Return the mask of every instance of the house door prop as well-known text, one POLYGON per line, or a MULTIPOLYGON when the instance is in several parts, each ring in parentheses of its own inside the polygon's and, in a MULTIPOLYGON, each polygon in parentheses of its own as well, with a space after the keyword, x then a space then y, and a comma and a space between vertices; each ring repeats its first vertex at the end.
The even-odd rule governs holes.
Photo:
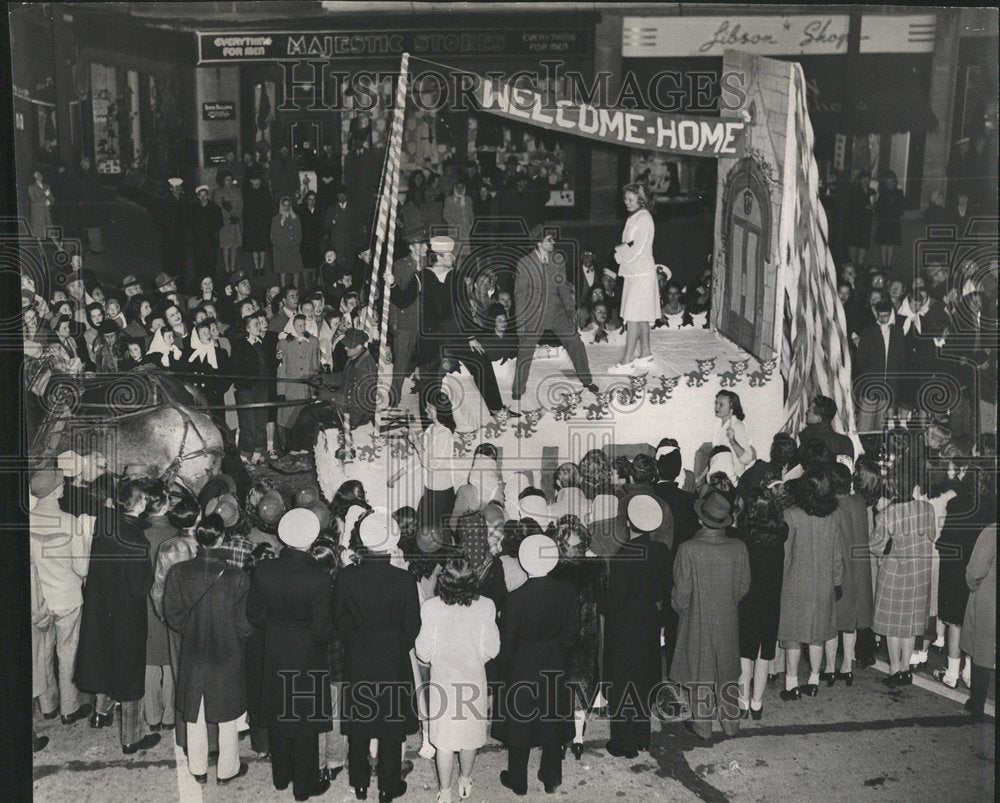
MULTIPOLYGON (((735 51, 725 51, 723 75, 740 87, 736 108, 723 109, 718 118, 659 114, 647 111, 597 108, 472 75, 473 96, 481 111, 543 128, 620 146, 719 159, 711 324, 714 330, 762 360, 778 359, 786 388, 783 431, 796 432, 804 425, 809 398, 818 393, 835 398, 841 430, 854 429, 846 321, 836 293, 836 270, 828 246, 826 217, 819 196, 818 168, 813 156, 813 130, 807 112, 804 74, 800 65, 735 51)), ((407 105, 407 74, 410 57, 404 53, 394 106, 392 128, 380 193, 366 327, 380 343, 380 373, 388 371, 387 325, 392 249, 395 238, 403 123, 407 105)), ((380 394, 379 412, 388 401, 387 394, 380 394)), ((379 376, 379 388, 388 380, 379 376)))

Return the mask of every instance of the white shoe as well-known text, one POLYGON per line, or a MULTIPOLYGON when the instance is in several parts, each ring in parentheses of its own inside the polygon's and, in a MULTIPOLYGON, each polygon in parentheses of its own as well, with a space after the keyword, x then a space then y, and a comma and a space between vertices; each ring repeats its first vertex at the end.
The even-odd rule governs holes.
POLYGON ((634 360, 632 364, 636 364, 644 366, 648 366, 653 364, 655 360, 655 355, 650 355, 646 357, 641 357, 634 360))
POLYGON ((421 758, 428 760, 433 760, 437 751, 429 741, 424 741, 418 753, 421 758))
POLYGON ((458 782, 459 795, 462 800, 471 796, 473 786, 471 777, 469 778, 464 778, 460 774, 458 782))
POLYGON ((632 363, 617 363, 608 369, 607 368, 607 373, 614 375, 629 375, 635 372, 636 366, 632 363))

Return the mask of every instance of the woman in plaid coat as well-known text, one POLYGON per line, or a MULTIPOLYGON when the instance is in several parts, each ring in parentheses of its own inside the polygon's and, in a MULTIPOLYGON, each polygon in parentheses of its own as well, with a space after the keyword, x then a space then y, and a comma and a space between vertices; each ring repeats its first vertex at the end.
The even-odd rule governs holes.
POLYGON ((912 683, 909 663, 916 636, 923 634, 929 619, 933 542, 937 534, 934 506, 929 501, 911 499, 891 504, 878 514, 869 542, 870 551, 879 557, 875 599, 874 631, 887 637, 890 667, 889 685, 895 686, 912 683))

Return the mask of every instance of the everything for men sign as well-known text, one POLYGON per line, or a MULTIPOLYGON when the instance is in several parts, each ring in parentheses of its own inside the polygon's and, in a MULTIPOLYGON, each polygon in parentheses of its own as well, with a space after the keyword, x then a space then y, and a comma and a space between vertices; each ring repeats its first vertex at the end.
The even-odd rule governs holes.
POLYGON ((540 94, 529 89, 519 88, 487 78, 478 78, 475 97, 483 111, 522 121, 548 129, 624 146, 672 153, 712 157, 737 155, 746 125, 743 120, 689 115, 669 115, 646 111, 602 108, 561 99, 546 104, 540 94))
POLYGON ((477 56, 588 56, 591 52, 592 33, 584 29, 504 29, 489 30, 427 30, 387 31, 198 33, 199 64, 207 64, 298 59, 363 59, 397 57, 406 52, 416 56, 434 57, 477 56))

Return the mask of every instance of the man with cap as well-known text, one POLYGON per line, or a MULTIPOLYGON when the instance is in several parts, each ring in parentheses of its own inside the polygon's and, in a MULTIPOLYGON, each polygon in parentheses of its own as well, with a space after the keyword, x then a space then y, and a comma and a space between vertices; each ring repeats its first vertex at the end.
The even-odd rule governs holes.
POLYGON ((54 636, 44 640, 44 660, 47 691, 39 697, 42 713, 48 720, 61 712, 63 724, 69 725, 90 715, 91 706, 82 702, 80 693, 73 682, 73 672, 80 635, 81 608, 83 603, 82 584, 88 572, 95 517, 86 514, 77 516, 60 510, 59 501, 63 494, 63 478, 60 471, 45 469, 32 474, 30 481, 30 493, 38 501, 29 516, 29 543, 31 562, 37 572, 41 597, 52 615, 54 636), (56 677, 56 661, 58 661, 58 683, 56 677))
POLYGON ((384 510, 376 509, 362 516, 356 524, 363 556, 359 564, 349 565, 339 573, 334 593, 334 619, 338 637, 345 646, 344 680, 346 684, 342 709, 342 729, 348 740, 348 780, 362 800, 369 784, 370 772, 368 759, 370 739, 378 739, 378 759, 377 774, 381 801, 390 801, 405 794, 407 786, 401 776, 402 745, 407 735, 418 731, 413 702, 413 673, 409 655, 421 628, 420 602, 415 575, 390 562, 398 549, 400 534, 396 521, 384 510))
POLYGON ((419 296, 421 288, 421 276, 428 247, 426 229, 418 228, 407 232, 405 236, 408 246, 408 254, 393 263, 391 279, 389 323, 393 338, 393 377, 391 387, 391 400, 394 405, 398 405, 404 380, 409 374, 416 351, 420 328, 420 309, 419 296))
POLYGON ((368 334, 358 329, 349 329, 342 339, 347 355, 347 361, 343 370, 337 373, 321 375, 318 397, 314 403, 302 409, 288 436, 287 445, 289 453, 307 453, 314 447, 319 429, 334 426, 352 430, 373 420, 377 395, 378 372, 376 364, 368 348, 368 334))
POLYGON ((163 600, 165 618, 170 627, 181 635, 177 690, 178 707, 186 727, 188 767, 197 782, 206 784, 209 753, 208 722, 218 723, 217 784, 224 785, 248 772, 248 764, 240 762, 237 721, 247 709, 244 646, 253 631, 245 613, 250 581, 245 573, 227 564, 225 556, 218 551, 226 531, 222 517, 217 514, 205 516, 195 530, 199 549, 196 558, 177 565, 167 576, 163 600))
POLYGON ((144 691, 147 630, 148 626, 146 600, 153 584, 153 567, 148 555, 149 546, 142 533, 145 524, 140 518, 146 510, 147 497, 141 480, 123 480, 118 484, 116 510, 100 513, 91 551, 91 561, 84 596, 79 646, 74 681, 79 688, 97 695, 91 727, 111 726, 116 702, 120 704, 120 737, 123 754, 129 755, 155 746, 161 738, 157 733, 143 735, 145 730, 141 712, 144 691))
POLYGON ((519 400, 525 391, 536 346, 546 332, 552 332, 565 348, 578 377, 586 389, 596 393, 585 349, 577 331, 576 300, 573 285, 566 280, 564 265, 556 265, 555 236, 553 232, 545 232, 540 223, 530 232, 536 246, 517 262, 514 289, 514 306, 517 313, 516 326, 520 340, 512 396, 515 401, 519 400))
POLYGON ((254 571, 247 600, 247 617, 252 624, 264 630, 263 689, 261 704, 262 719, 270 728, 272 778, 275 789, 284 791, 291 782, 296 801, 321 795, 329 789, 329 781, 320 779, 318 734, 332 730, 332 712, 326 650, 334 635, 332 614, 333 603, 330 577, 308 550, 321 531, 319 520, 311 510, 298 508, 286 512, 279 523, 278 534, 285 547, 275 559, 263 561, 254 571))
POLYGON ((531 748, 540 744, 542 751, 538 776, 548 794, 553 794, 562 783, 562 746, 572 732, 573 704, 571 691, 565 681, 571 649, 579 637, 581 608, 577 592, 570 582, 549 576, 558 561, 558 547, 549 536, 534 533, 523 540, 519 548, 519 561, 529 579, 507 596, 501 622, 501 648, 497 660, 505 685, 497 697, 499 717, 498 733, 506 744, 508 753, 507 769, 499 774, 501 784, 520 796, 528 792, 527 764, 531 748))
POLYGON ((142 285, 134 274, 129 274, 122 280, 121 287, 126 299, 126 300, 142 293, 143 289, 142 285))
POLYGON ((185 291, 192 291, 194 281, 198 281, 205 276, 215 277, 219 258, 219 231, 225 226, 222 210, 210 197, 210 188, 206 185, 200 185, 196 190, 196 201, 192 214, 192 238, 194 261, 194 277, 182 277, 185 291))
POLYGON ((663 524, 663 510, 661 501, 648 492, 623 501, 631 539, 610 558, 606 585, 598 590, 598 609, 605 618, 603 677, 610 685, 608 696, 608 711, 610 719, 610 739, 606 747, 610 755, 634 759, 639 750, 648 750, 651 736, 650 716, 651 692, 661 679, 660 631, 663 621, 664 586, 670 562, 669 549, 649 536, 663 524))
POLYGON ((252 285, 250 280, 243 270, 238 270, 229 277, 225 288, 226 302, 220 302, 219 310, 220 316, 229 326, 234 326, 240 323, 239 309, 241 304, 252 297, 252 285))
POLYGON ((162 258, 162 269, 172 276, 188 276, 188 248, 191 225, 191 209, 184 192, 182 178, 172 178, 167 181, 169 185, 169 196, 160 204, 158 216, 161 228, 162 258))
POLYGON ((727 536, 726 529, 733 524, 732 506, 726 495, 706 485, 706 491, 694 505, 701 526, 694 538, 680 545, 674 562, 672 606, 680 615, 676 650, 670 667, 669 678, 683 687, 690 694, 691 730, 702 739, 710 738, 713 719, 720 719, 724 733, 734 737, 739 729, 739 679, 741 667, 739 649, 739 601, 750 588, 750 568, 747 548, 742 541, 727 536))

